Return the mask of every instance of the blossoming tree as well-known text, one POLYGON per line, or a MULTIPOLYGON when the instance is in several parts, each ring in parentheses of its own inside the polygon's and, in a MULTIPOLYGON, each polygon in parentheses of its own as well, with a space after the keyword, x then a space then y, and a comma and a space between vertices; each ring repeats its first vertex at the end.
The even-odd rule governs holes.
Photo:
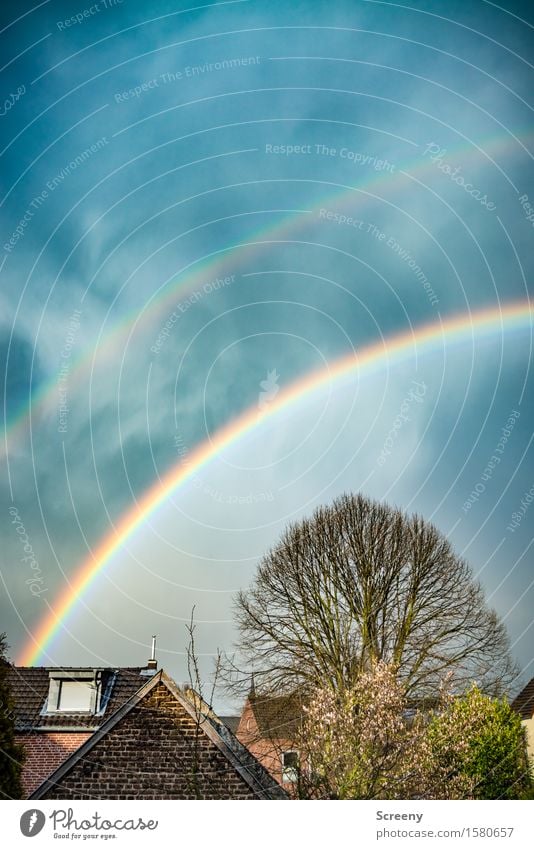
POLYGON ((379 662, 360 675, 352 687, 341 689, 323 687, 313 690, 303 709, 304 715, 298 743, 300 758, 296 794, 304 798, 357 799, 439 799, 520 798, 531 785, 523 730, 519 719, 504 701, 493 700, 474 687, 465 696, 455 697, 443 691, 431 711, 411 709, 394 666, 379 662))

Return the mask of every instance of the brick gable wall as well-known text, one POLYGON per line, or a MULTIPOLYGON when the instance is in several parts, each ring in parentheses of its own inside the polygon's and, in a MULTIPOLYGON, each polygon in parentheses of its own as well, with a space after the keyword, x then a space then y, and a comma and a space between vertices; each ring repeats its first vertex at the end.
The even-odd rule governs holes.
POLYGON ((88 752, 84 759, 76 763, 56 786, 48 791, 43 799, 80 799, 87 798, 110 799, 256 799, 254 792, 217 747, 202 731, 197 735, 195 719, 189 715, 164 684, 160 682, 88 752))

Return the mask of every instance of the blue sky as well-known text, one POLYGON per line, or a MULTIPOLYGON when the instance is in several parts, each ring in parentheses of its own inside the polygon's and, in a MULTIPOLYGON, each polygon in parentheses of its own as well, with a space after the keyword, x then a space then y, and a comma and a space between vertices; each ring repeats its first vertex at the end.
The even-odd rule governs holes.
MULTIPOLYGON (((2 478, 2 620, 15 656, 81 562, 136 499, 187 452, 247 408, 345 353, 427 322, 527 298, 532 273, 534 233, 528 203, 534 206, 532 96, 532 11, 527 3, 494 3, 276 2, 179 3, 81 2, 50 2, 38 4, 4 3, 0 12, 3 66, 0 333, 7 447, 2 478), (34 596, 9 509, 15 506, 27 532, 47 592, 34 596), (49 385, 48 399, 15 434, 10 424, 49 385), (72 364, 82 356, 91 366, 78 373, 72 364)), ((83 599, 50 649, 48 663, 131 665, 145 662, 152 633, 157 633, 161 661, 178 680, 184 678, 185 624, 195 604, 199 646, 206 675, 215 649, 232 647, 232 593, 250 582, 258 559, 288 523, 344 491, 362 491, 433 520, 470 564, 505 622, 525 678, 533 675, 532 514, 521 506, 534 483, 529 327, 392 361, 376 373, 340 383, 262 424, 174 494, 117 556, 83 599), (513 423, 497 468, 484 472, 512 415, 513 423), (485 475, 484 487, 467 510, 464 504, 485 475), (413 397, 414 381, 425 388, 417 402, 413 397), (392 446, 379 459, 393 427, 392 446)))

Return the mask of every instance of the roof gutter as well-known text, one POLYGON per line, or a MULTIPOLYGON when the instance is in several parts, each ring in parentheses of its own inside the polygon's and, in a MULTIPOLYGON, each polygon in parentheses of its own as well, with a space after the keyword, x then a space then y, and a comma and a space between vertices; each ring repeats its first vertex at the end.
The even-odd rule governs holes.
POLYGON ((27 726, 15 726, 15 732, 52 732, 56 731, 63 732, 90 732, 94 732, 98 730, 100 726, 58 726, 60 725, 52 726, 36 726, 31 725, 27 726))

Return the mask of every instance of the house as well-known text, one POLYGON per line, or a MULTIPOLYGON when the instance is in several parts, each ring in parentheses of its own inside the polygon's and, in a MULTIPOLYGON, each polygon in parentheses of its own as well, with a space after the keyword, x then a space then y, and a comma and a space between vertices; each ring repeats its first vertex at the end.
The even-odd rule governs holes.
POLYGON ((512 703, 512 708, 521 716, 526 732, 528 755, 534 761, 534 677, 529 682, 517 696, 512 703))
POLYGON ((13 699, 16 742, 23 745, 26 757, 23 767, 22 780, 24 795, 28 796, 75 751, 94 734, 99 727, 145 683, 151 670, 147 668, 69 668, 20 667, 10 666, 7 677, 13 699))
POLYGON ((299 758, 298 747, 296 743, 302 712, 302 702, 297 693, 287 695, 273 696, 258 695, 252 685, 236 729, 236 736, 281 785, 291 792, 292 785, 296 781, 299 758))
POLYGON ((24 746, 27 756, 23 774, 26 797, 33 799, 287 799, 287 794, 198 695, 188 688, 179 688, 163 670, 159 671, 149 662, 148 668, 108 669, 48 669, 12 667, 9 674, 15 705, 17 740, 24 746))

